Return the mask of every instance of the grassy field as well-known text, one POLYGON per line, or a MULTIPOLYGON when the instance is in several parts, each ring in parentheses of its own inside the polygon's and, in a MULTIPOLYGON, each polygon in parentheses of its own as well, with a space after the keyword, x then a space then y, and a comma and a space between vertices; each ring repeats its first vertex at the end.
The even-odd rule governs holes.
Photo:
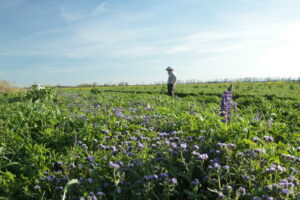
POLYGON ((0 199, 148 199, 300 199, 300 82, 266 82, 264 83, 234 83, 230 120, 224 120, 220 110, 222 95, 228 84, 211 84, 177 85, 176 90, 177 97, 173 98, 166 95, 166 86, 143 86, 101 87, 92 93, 90 88, 52 89, 0 93, 0 199))
MULTIPOLYGON (((235 97, 246 96, 269 96, 285 98, 289 98, 300 99, 300 82, 256 82, 252 83, 242 82, 233 82, 234 93, 235 97)), ((208 83, 204 84, 180 84, 176 85, 176 94, 181 97, 191 95, 195 96, 208 95, 212 96, 213 95, 220 96, 223 92, 228 87, 229 83, 208 83)), ((101 91, 106 92, 134 93, 165 94, 167 89, 165 85, 148 85, 146 86, 117 86, 99 87, 101 91)), ((73 88, 70 90, 78 90, 80 91, 85 90, 89 90, 92 88, 73 88)))

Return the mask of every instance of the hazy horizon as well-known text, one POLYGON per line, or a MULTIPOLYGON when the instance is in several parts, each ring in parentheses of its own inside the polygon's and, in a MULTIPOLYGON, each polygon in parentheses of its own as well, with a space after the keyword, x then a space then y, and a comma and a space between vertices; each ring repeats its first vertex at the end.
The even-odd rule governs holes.
POLYGON ((34 83, 49 85, 74 85, 97 82, 101 84, 108 83, 117 83, 125 81, 131 84, 143 83, 148 84, 167 80, 166 66, 172 66, 179 80, 194 80, 208 81, 229 78, 235 79, 246 77, 289 77, 296 78, 300 76, 300 62, 298 54, 300 50, 300 1, 294 0, 231 0, 227 1, 213 0, 136 0, 129 1, 113 0, 56 0, 48 1, 34 0, 30 1, 20 0, 0 0, 0 23, 1 29, 0 36, 0 80, 14 81, 18 86, 28 86, 34 83))

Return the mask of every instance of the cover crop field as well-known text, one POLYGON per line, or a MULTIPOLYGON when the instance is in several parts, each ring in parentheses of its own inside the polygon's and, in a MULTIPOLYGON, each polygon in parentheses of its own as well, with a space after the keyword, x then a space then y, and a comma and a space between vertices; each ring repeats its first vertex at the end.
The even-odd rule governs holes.
POLYGON ((41 90, 34 88, 25 92, 0 93, 0 199, 24 200, 29 199, 147 199, 210 199, 300 199, 300 82, 275 82, 273 83, 233 83, 233 99, 230 120, 224 120, 220 110, 222 95, 228 84, 178 85, 176 89, 177 97, 173 98, 166 95, 166 86, 137 86, 79 89, 56 89, 48 88, 41 90))

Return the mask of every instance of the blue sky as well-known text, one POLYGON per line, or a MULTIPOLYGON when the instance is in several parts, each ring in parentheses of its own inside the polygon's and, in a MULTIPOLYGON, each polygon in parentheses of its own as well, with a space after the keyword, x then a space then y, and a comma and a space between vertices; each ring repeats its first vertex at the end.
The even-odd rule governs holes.
POLYGON ((131 84, 140 83, 150 83, 167 80, 166 66, 170 66, 174 68, 179 80, 212 80, 220 78, 263 77, 300 77, 300 0, 154 0, 0 0, 0 80, 15 81, 17 85, 28 86, 33 83, 50 84, 74 85, 82 83, 117 83, 125 80, 131 84))

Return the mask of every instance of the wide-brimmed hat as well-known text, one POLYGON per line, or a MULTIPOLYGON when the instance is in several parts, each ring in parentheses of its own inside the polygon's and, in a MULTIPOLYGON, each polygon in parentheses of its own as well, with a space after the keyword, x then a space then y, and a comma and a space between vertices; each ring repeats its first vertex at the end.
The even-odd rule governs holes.
POLYGON ((168 70, 173 70, 173 68, 169 66, 165 69, 168 70))

